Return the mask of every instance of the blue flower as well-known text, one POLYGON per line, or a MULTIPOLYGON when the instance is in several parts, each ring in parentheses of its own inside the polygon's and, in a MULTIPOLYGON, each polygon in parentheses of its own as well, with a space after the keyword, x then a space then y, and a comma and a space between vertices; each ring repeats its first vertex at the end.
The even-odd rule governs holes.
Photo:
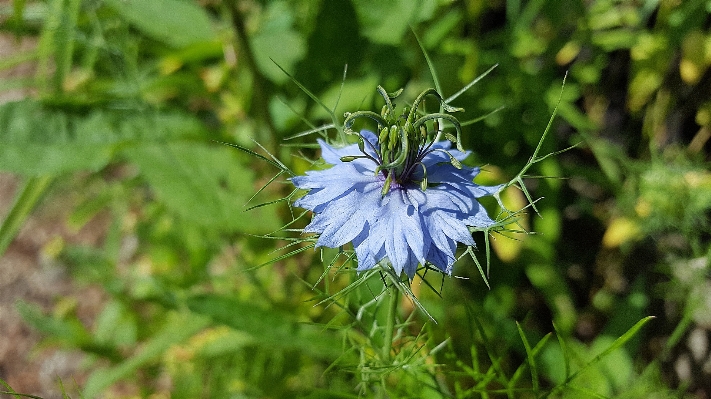
MULTIPOLYGON (((419 265, 432 265, 444 273, 451 274, 458 242, 471 247, 475 245, 470 228, 487 228, 495 223, 477 199, 497 192, 501 186, 481 186, 472 182, 480 169, 460 165, 470 153, 452 148, 452 141, 434 141, 418 126, 417 122, 401 117, 392 118, 384 108, 382 120, 372 115, 365 115, 378 121, 379 128, 384 127, 379 136, 368 130, 360 131, 360 143, 336 148, 319 139, 323 159, 332 167, 324 170, 308 171, 305 176, 292 177, 291 181, 297 188, 309 191, 293 204, 314 212, 311 223, 304 228, 304 233, 317 233, 316 246, 335 248, 352 243, 358 259, 358 271, 368 270, 387 260, 399 276, 403 271, 412 279, 419 265)), ((416 114, 417 101, 410 114, 416 114)), ((386 97, 387 106, 392 112, 392 106, 386 97)))

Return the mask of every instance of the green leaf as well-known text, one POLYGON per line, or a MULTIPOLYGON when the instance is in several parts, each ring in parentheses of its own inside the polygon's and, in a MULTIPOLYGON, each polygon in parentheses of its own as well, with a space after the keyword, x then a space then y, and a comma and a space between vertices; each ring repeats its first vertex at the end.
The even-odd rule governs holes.
POLYGON ((32 100, 0 104, 0 169, 27 176, 38 176, 51 175, 80 170, 98 170, 110 162, 116 150, 123 145, 141 143, 178 137, 195 136, 202 134, 205 130, 197 120, 184 114, 163 112, 142 112, 110 110, 95 110, 86 115, 75 114, 60 110, 52 109, 32 100))
POLYGON ((51 177, 39 177, 35 178, 30 178, 25 181, 23 187, 18 190, 15 200, 6 217, 0 226, 0 256, 2 256, 7 248, 14 238, 25 220, 32 211, 52 181, 51 177))
POLYGON ((134 316, 123 303, 114 300, 108 302, 95 321, 95 337, 96 341, 117 346, 133 345, 136 341, 138 327, 134 316))
POLYGON ((648 316, 639 321, 611 344, 603 351, 597 355, 590 361, 583 366, 576 372, 566 378, 565 382, 555 387, 550 393, 551 395, 571 384, 570 383, 607 357, 613 352, 621 347, 637 335, 641 328, 651 320, 654 319, 654 316, 648 316))
POLYGON ((332 359, 340 355, 342 351, 341 337, 336 334, 326 331, 321 327, 297 323, 291 316, 279 312, 273 309, 260 309, 252 304, 225 297, 213 295, 202 295, 189 298, 187 302, 189 309, 197 313, 210 316, 215 321, 226 325, 236 330, 245 332, 255 337, 255 344, 268 348, 275 348, 302 351, 307 354, 332 359))
POLYGON ((77 347, 82 347, 88 345, 92 340, 91 336, 83 325, 77 319, 60 320, 53 317, 44 315, 39 307, 35 304, 19 301, 16 305, 18 312, 26 323, 41 332, 57 340, 59 340, 77 347))
POLYGON ((250 39, 256 65, 265 76, 274 82, 282 83, 289 79, 273 62, 277 62, 284 70, 294 70, 297 62, 301 60, 306 54, 306 42, 298 32, 292 29, 293 21, 292 11, 285 2, 273 2, 268 6, 258 30, 248 39, 250 39))
POLYGON ((192 1, 174 0, 105 0, 106 3, 143 33, 157 40, 177 48, 200 42, 207 42, 215 40, 216 36, 212 26, 212 22, 207 12, 192 1))
POLYGON ((173 345, 183 342, 201 330, 209 325, 209 318, 189 313, 172 313, 168 322, 159 333, 143 344, 140 351, 125 361, 113 367, 94 371, 89 377, 82 393, 86 398, 99 397, 100 393, 111 385, 122 379, 134 376, 138 369, 156 360, 169 348, 173 345))
POLYGON ((82 169, 98 169, 107 163, 111 155, 110 148, 95 142, 84 142, 76 135, 68 116, 63 113, 46 110, 37 103, 29 101, 4 104, 0 108, 0 130, 3 134, 0 138, 0 169, 31 176, 50 174, 82 169))
POLYGON ((76 39, 75 34, 81 2, 77 0, 51 0, 49 6, 46 19, 43 27, 38 46, 39 61, 37 71, 41 89, 49 89, 47 78, 53 77, 52 90, 56 92, 61 92, 63 82, 71 67, 76 39))
MULTIPOLYGON (((323 103, 336 115, 342 115, 346 111, 363 110, 364 104, 368 104, 372 103, 374 95, 377 93, 375 89, 378 83, 377 77, 373 76, 367 76, 362 79, 348 79, 345 83, 341 84, 340 82, 331 86, 319 97, 323 103), (339 96, 338 109, 331 108, 335 106, 339 96)), ((324 110, 319 108, 314 112, 313 119, 326 118, 330 115, 324 110)), ((376 125, 372 125, 368 128, 374 129, 376 125)))
POLYGON ((245 206, 255 189, 253 185, 254 177, 249 167, 238 161, 235 151, 225 146, 218 146, 199 143, 177 142, 167 144, 142 146, 125 152, 126 157, 140 168, 143 175, 157 195, 159 199, 181 216, 200 225, 221 228, 228 230, 255 233, 276 230, 279 226, 278 219, 272 208, 268 207, 245 211, 245 206))
MULTIPOLYGON (((534 348, 531 347, 529 341, 519 323, 515 322, 517 328, 525 349, 527 357, 527 363, 531 373, 531 377, 533 389, 533 392, 537 394, 539 392, 540 384, 539 373, 535 358, 545 345, 552 334, 545 335, 534 348)), ((523 368, 526 363, 523 363, 516 371, 511 381, 512 388, 517 381, 523 370, 523 368)))
POLYGON ((416 1, 408 0, 382 1, 378 0, 361 0, 352 2, 362 28, 362 34, 375 43, 397 46, 401 45, 403 36, 408 31, 408 26, 431 18, 437 8, 437 2, 433 0, 416 1))

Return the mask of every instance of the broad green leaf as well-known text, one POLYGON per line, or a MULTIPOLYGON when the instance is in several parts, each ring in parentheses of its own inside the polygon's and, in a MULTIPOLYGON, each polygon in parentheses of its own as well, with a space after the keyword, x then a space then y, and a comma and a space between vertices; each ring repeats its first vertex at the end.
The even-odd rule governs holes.
POLYGON ((156 40, 163 42, 173 47, 179 48, 199 42, 208 42, 215 39, 215 33, 212 26, 212 22, 206 11, 199 6, 197 2, 180 0, 107 0, 104 2, 112 8, 142 32, 156 40))
POLYGON ((210 226, 229 230, 255 233, 273 231, 280 227, 274 208, 266 207, 245 212, 245 206, 255 190, 252 169, 237 160, 235 151, 225 146, 218 146, 199 143, 177 142, 174 143, 149 145, 134 148, 125 152, 126 157, 140 168, 143 175, 157 195, 159 199, 181 216, 204 226, 210 226))
POLYGON ((285 2, 280 1, 269 4, 258 29, 250 38, 252 48, 256 65, 264 75, 274 82, 282 83, 290 78, 276 66, 275 62, 288 71, 294 70, 297 62, 301 60, 306 54, 306 43, 302 36, 296 31, 292 29, 293 21, 292 11, 285 2))
POLYGON ((114 300, 107 303, 97 318, 95 324, 94 338, 99 342, 110 344, 116 346, 131 345, 136 342, 138 327, 134 316, 123 303, 114 300))
POLYGON ((44 106, 37 101, 25 100, 0 105, 0 169, 27 176, 52 175, 79 170, 98 170, 110 162, 114 153, 120 146, 167 139, 176 137, 197 136, 204 132, 202 125, 192 117, 180 113, 122 111, 114 110, 95 110, 86 115, 74 114, 44 106))
POLYGON ((173 345, 183 342, 201 330, 209 325, 209 319, 192 313, 173 313, 168 322, 160 331, 143 345, 140 351, 118 365, 109 368, 96 370, 89 377, 82 392, 83 397, 90 398, 96 397, 108 387, 122 379, 133 377, 138 369, 155 361, 169 348, 173 345))
POLYGON ((92 340, 90 335, 84 326, 76 319, 61 320, 53 317, 44 315, 39 307, 34 304, 21 301, 16 304, 17 309, 24 321, 39 331, 55 339, 78 347, 82 347, 88 345, 92 340))
POLYGON ((111 149, 96 142, 83 142, 75 133, 75 129, 68 116, 60 112, 55 112, 45 109, 32 100, 13 103, 3 104, 0 108, 0 169, 29 176, 47 175, 82 169, 97 170, 107 163, 111 155, 111 149))
POLYGON ((362 27, 362 34, 375 43, 398 46, 402 43, 402 39, 411 24, 430 19, 437 7, 437 2, 433 0, 423 0, 419 1, 405 0, 388 1, 372 0, 361 0, 352 2, 362 27))
POLYGON ((260 309, 252 304, 221 296, 207 295, 190 297, 187 302, 190 310, 199 314, 210 316, 215 321, 239 331, 245 332, 256 338, 255 344, 270 348, 276 348, 302 351, 306 354, 329 358, 334 358, 341 354, 342 349, 341 338, 336 334, 325 330, 321 327, 297 323, 292 317, 273 309, 260 309))
POLYGON ((202 341, 202 345, 197 349, 197 353, 201 356, 206 358, 217 357, 242 351, 247 347, 252 346, 258 343, 258 338, 244 332, 235 330, 225 326, 216 326, 209 331, 210 339, 206 339, 202 341))
MULTIPOLYGON (((362 79, 347 79, 343 85, 340 83, 334 84, 319 97, 323 103, 337 115, 343 115, 345 111, 353 112, 357 110, 362 110, 367 106, 372 103, 373 96, 377 94, 376 89, 378 82, 378 78, 374 76, 369 76, 362 79), (338 109, 334 110, 332 109, 336 104, 338 99, 338 109)), ((322 118, 328 118, 327 112, 321 108, 318 108, 313 115, 313 119, 322 118)), ((367 126, 372 130, 376 126, 367 126)))
MULTIPOLYGON (((635 372, 632 358, 628 350, 616 350, 608 354, 600 363, 597 367, 602 371, 607 379, 607 384, 619 392, 624 390, 633 380, 635 372)), ((613 336, 602 335, 595 338, 590 348, 590 353, 598 353, 612 345, 615 339, 613 336)), ((576 382, 580 383, 580 377, 576 382)))

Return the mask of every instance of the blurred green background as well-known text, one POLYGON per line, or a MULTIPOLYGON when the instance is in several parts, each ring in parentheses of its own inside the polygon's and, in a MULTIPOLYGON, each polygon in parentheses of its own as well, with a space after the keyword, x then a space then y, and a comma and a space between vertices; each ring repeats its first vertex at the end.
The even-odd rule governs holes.
MULTIPOLYGON (((314 304, 353 281, 353 273, 331 274, 315 285, 334 253, 308 250, 281 259, 289 242, 258 237, 277 230, 293 218, 285 201, 247 211, 247 207, 284 198, 292 189, 282 177, 251 199, 278 171, 270 164, 217 142, 235 143, 265 155, 270 152, 299 174, 317 157, 312 136, 285 141, 286 137, 328 122, 328 115, 274 64, 281 66, 330 107, 343 87, 336 112, 381 108, 374 88, 379 84, 408 98, 435 84, 413 29, 431 58, 446 98, 495 64, 495 70, 456 101, 465 122, 504 107, 464 130, 464 147, 473 150, 469 165, 485 165, 480 184, 505 183, 527 163, 558 101, 565 74, 567 78, 555 121, 542 151, 547 153, 575 147, 535 165, 525 182, 536 198, 540 216, 528 211, 520 226, 536 233, 494 235, 489 290, 471 260, 464 258, 454 266, 457 279, 429 274, 426 279, 442 297, 418 280, 412 284, 436 325, 404 299, 400 316, 411 316, 408 335, 398 343, 414 367, 395 370, 385 380, 392 397, 537 397, 536 390, 557 387, 571 371, 582 370, 574 385, 554 391, 551 397, 711 397, 710 149, 711 123, 711 0, 446 1, 442 0, 223 0, 8 0, 0 2, 0 331, 0 377, 17 391, 41 396, 191 398, 357 397, 368 379, 353 349, 369 335, 355 317, 358 307, 372 299, 379 281, 331 306, 314 304), (655 317, 626 344, 592 367, 582 367, 648 314, 655 317), (527 346, 541 341, 534 367, 517 368, 527 362, 527 346)), ((502 199, 515 210, 527 205, 522 193, 511 188, 502 199)))

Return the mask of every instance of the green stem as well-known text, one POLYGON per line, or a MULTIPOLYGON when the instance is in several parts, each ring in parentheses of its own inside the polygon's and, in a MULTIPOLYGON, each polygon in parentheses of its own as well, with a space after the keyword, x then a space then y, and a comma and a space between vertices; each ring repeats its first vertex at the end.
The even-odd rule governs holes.
POLYGON ((390 301, 388 305, 388 313, 385 327, 383 347, 382 350, 383 360, 389 363, 391 359, 391 353, 393 341, 393 335, 397 312, 397 309, 399 301, 399 292, 394 282, 393 285, 389 288, 390 294, 390 301))
POLYGON ((249 110, 255 115, 256 119, 260 122, 268 129, 270 134, 264 137, 257 137, 263 144, 268 141, 270 150, 274 150, 277 145, 268 139, 275 137, 277 130, 273 123, 269 111, 269 106, 270 94, 273 93, 273 86, 269 81, 262 73, 256 63, 254 53, 245 24, 246 16, 242 15, 237 0, 226 1, 227 8, 230 15, 232 24, 236 34, 236 38, 240 51, 240 60, 242 60, 253 75, 252 90, 252 103, 249 110))

